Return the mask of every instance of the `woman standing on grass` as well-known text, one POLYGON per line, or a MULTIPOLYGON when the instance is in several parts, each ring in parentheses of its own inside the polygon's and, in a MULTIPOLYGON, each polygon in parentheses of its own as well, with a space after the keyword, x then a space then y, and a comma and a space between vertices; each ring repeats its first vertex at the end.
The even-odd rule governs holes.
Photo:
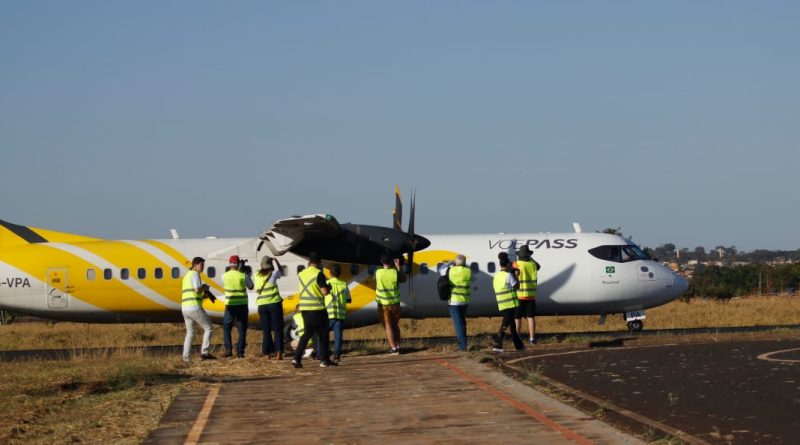
POLYGON ((262 354, 269 360, 274 353, 277 360, 282 360, 284 345, 282 332, 284 324, 282 299, 275 281, 281 277, 281 267, 278 260, 265 255, 261 261, 261 268, 254 276, 254 287, 257 293, 257 304, 263 336, 262 345, 262 354))

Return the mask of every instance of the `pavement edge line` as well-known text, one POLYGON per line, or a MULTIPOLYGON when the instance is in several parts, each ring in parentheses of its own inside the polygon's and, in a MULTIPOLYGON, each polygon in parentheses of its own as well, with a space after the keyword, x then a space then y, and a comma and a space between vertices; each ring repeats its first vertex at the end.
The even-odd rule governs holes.
POLYGON ((216 399, 219 393, 222 384, 214 384, 211 388, 195 421, 183 445, 196 445, 198 442, 207 422, 216 399))
POLYGON ((435 359, 440 365, 454 372, 464 379, 472 383, 506 403, 549 427, 563 436, 573 441, 582 445, 592 445, 594 442, 555 422, 547 416, 528 405, 518 400, 513 398, 480 379, 467 373, 451 363, 441 359, 435 359))

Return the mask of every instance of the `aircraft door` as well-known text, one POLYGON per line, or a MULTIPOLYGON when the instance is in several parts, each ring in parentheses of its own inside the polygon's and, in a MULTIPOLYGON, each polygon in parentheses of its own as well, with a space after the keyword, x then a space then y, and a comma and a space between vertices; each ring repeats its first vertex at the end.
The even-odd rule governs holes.
POLYGON ((46 295, 48 308, 68 308, 69 304, 69 299, 67 291, 69 291, 68 282, 68 274, 66 268, 57 268, 55 269, 48 269, 46 272, 46 295))

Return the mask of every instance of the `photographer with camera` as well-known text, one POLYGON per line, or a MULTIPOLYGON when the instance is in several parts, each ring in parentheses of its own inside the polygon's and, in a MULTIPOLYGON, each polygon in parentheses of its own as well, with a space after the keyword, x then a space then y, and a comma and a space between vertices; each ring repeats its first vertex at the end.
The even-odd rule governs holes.
POLYGON ((210 294, 207 284, 202 283, 200 276, 204 269, 204 259, 196 256, 192 261, 191 269, 185 274, 182 283, 182 293, 181 306, 186 328, 186 334, 183 351, 183 361, 189 362, 191 347, 195 334, 195 324, 199 324, 203 328, 204 332, 201 350, 201 360, 217 359, 209 353, 212 330, 212 324, 202 305, 203 298, 208 298, 214 301, 214 296, 210 294))
POLYGON ((229 258, 229 265, 223 276, 223 283, 225 291, 225 310, 223 324, 224 357, 232 357, 232 344, 231 333, 234 323, 238 331, 237 352, 238 358, 243 358, 246 345, 246 335, 248 323, 248 299, 247 290, 255 288, 250 276, 253 270, 246 264, 248 260, 241 260, 236 254, 229 258))
POLYGON ((276 280, 282 276, 281 266, 277 259, 265 255, 261 261, 261 269, 254 275, 254 282, 257 295, 256 303, 258 310, 263 335, 262 346, 262 353, 268 360, 274 353, 277 360, 282 360, 283 356, 284 344, 282 335, 284 323, 283 300, 279 292, 276 280))

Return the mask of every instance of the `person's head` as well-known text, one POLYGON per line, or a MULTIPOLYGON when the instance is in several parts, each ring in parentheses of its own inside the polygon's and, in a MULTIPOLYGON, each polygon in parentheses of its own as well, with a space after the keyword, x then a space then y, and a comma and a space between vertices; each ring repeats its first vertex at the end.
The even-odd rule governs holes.
POLYGON ((506 252, 501 252, 499 253, 498 254, 498 260, 502 262, 505 258, 506 261, 509 261, 509 254, 506 252))
POLYGON ((333 264, 330 269, 331 273, 331 276, 334 277, 339 278, 341 274, 341 266, 338 264, 333 264))
POLYGON ((272 271, 274 268, 273 263, 273 259, 269 256, 265 256, 263 257, 262 257, 260 265, 261 265, 261 270, 264 271, 272 271))
POLYGON ((518 251, 517 256, 519 260, 527 261, 531 259, 531 252, 527 244, 526 244, 522 246, 521 246, 518 251))
POLYGON ((238 265, 240 259, 238 255, 233 255, 229 257, 229 261, 227 269, 230 270, 234 269, 238 269, 238 265))
POLYGON ((386 255, 385 253, 381 255, 380 260, 382 265, 386 267, 392 265, 392 261, 391 257, 387 254, 386 255))
POLYGON ((192 264, 191 269, 198 272, 202 272, 204 268, 204 266, 205 260, 201 257, 194 257, 192 261, 192 264))
POLYGON ((311 265, 319 265, 320 263, 320 258, 319 254, 315 251, 313 251, 309 253, 308 258, 308 263, 311 265))
POLYGON ((455 266, 465 266, 466 262, 466 257, 463 255, 457 255, 454 261, 455 266))
POLYGON ((502 269, 507 270, 510 266, 511 264, 507 254, 505 257, 500 257, 499 260, 499 264, 502 269))

